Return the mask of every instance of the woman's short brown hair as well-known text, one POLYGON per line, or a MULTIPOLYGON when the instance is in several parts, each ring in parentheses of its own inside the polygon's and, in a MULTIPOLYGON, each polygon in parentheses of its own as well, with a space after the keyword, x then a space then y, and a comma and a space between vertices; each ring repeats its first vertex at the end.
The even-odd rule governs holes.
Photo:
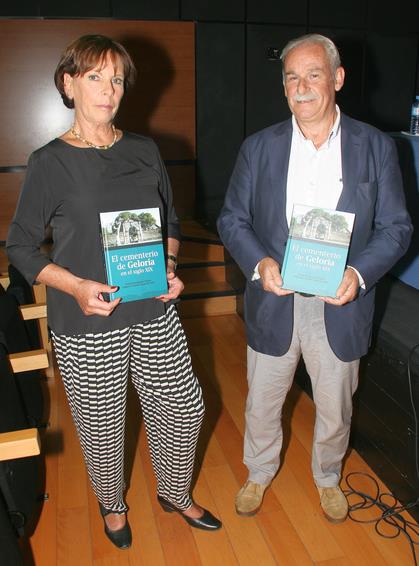
POLYGON ((130 56, 124 47, 119 43, 103 35, 84 35, 71 43, 64 51, 59 62, 54 75, 54 81, 66 107, 70 108, 74 108, 74 104, 73 100, 68 98, 65 92, 64 85, 64 74, 67 73, 72 77, 82 75, 104 62, 109 53, 114 63, 118 56, 122 62, 124 73, 124 85, 125 89, 132 85, 135 81, 136 75, 136 70, 133 62, 130 56))

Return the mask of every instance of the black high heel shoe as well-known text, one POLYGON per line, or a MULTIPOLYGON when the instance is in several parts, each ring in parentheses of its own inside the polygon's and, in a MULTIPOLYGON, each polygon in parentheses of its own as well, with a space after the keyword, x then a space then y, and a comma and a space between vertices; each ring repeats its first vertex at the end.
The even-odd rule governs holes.
POLYGON ((199 529, 211 531, 221 528, 222 524, 220 520, 215 517, 207 510, 203 508, 203 513, 201 517, 197 518, 193 518, 185 515, 183 512, 170 502, 158 495, 158 500, 160 504, 164 511, 169 512, 176 512, 191 526, 199 529))
POLYGON ((130 528, 127 517, 125 525, 122 528, 117 530, 113 530, 109 529, 104 518, 108 515, 114 512, 108 510, 104 508, 102 504, 99 502, 100 511, 103 518, 104 523, 104 527, 105 533, 111 542, 117 547, 121 549, 126 549, 130 547, 132 543, 132 534, 130 528))

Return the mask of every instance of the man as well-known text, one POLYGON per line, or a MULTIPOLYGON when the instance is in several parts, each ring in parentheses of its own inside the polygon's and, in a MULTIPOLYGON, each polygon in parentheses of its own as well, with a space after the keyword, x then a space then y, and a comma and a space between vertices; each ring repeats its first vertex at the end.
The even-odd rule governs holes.
POLYGON ((352 411, 352 397, 357 387, 359 360, 368 350, 372 325, 375 284, 407 250, 412 228, 405 207, 401 177, 394 145, 390 138, 376 129, 342 114, 335 102, 335 93, 343 87, 345 75, 336 46, 325 36, 311 34, 289 42, 282 53, 284 91, 292 114, 291 119, 262 130, 246 139, 241 148, 218 222, 218 229, 223 242, 246 276, 245 315, 248 343, 248 392, 244 446, 244 462, 249 471, 248 480, 236 496, 236 511, 241 515, 255 515, 262 503, 263 495, 279 468, 282 442, 281 413, 301 354, 311 379, 316 416, 312 454, 312 471, 323 511, 328 521, 339 522, 345 520, 348 510, 347 501, 339 486, 342 463, 348 444, 352 411), (355 221, 346 269, 335 298, 305 296, 282 288, 281 272, 293 203, 355 213, 355 221))

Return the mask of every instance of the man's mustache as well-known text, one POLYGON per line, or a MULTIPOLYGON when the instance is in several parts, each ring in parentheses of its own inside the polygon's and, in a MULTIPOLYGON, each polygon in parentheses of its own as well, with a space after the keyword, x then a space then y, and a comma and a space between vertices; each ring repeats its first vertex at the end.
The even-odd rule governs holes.
POLYGON ((319 99, 318 98, 318 95, 317 95, 313 93, 310 93, 306 94, 295 94, 293 97, 293 101, 296 102, 308 102, 319 99))

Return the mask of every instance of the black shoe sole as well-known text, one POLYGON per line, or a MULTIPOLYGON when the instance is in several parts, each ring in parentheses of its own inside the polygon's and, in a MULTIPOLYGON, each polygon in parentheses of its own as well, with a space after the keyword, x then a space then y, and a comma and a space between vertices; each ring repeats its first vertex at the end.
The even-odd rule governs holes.
POLYGON ((187 516, 180 510, 170 502, 166 500, 160 496, 158 496, 158 500, 162 508, 166 512, 175 512, 179 514, 190 526, 203 530, 212 531, 220 529, 223 524, 207 510, 203 508, 203 515, 199 518, 192 518, 187 516))

